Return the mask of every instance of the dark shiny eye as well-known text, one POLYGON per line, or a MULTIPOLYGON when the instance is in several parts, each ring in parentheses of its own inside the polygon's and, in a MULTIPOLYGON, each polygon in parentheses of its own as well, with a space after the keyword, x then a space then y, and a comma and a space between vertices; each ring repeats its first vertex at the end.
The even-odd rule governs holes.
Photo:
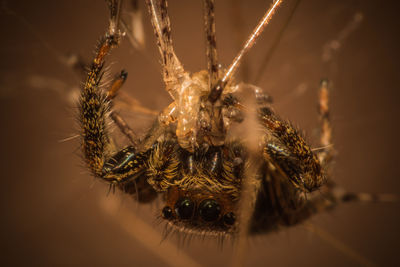
POLYGON ((164 219, 171 219, 173 216, 172 209, 170 208, 171 207, 165 206, 162 211, 162 215, 164 219))
POLYGON ((217 201, 210 199, 208 199, 201 202, 199 208, 200 215, 203 220, 208 222, 215 221, 218 219, 220 214, 221 208, 217 201))
POLYGON ((179 218, 182 219, 189 219, 192 217, 194 210, 195 205, 194 205, 193 201, 188 198, 183 198, 179 200, 178 200, 175 205, 175 211, 179 218))
POLYGON ((236 217, 234 213, 232 212, 230 212, 228 213, 223 216, 223 220, 226 225, 233 225, 235 223, 236 217))

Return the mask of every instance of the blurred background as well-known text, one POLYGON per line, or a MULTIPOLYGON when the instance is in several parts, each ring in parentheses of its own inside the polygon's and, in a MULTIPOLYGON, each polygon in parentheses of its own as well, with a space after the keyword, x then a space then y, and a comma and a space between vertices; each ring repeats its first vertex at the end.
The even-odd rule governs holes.
MULTIPOLYGON (((229 241, 221 247, 212 239, 184 241, 172 238, 162 242, 163 225, 156 221, 162 202, 139 206, 131 197, 118 192, 108 194, 108 186, 90 175, 83 163, 80 153, 75 99, 83 79, 65 63, 66 54, 80 54, 87 61, 91 59, 96 42, 108 25, 108 12, 104 1, 44 1, 11 0, 1 2, 0 17, 0 62, 1 170, 2 192, 0 196, 1 216, 1 257, 3 265, 77 265, 190 266, 228 266, 234 251, 229 241)), ((299 4, 265 70, 256 83, 274 97, 276 111, 302 129, 313 146, 317 148, 317 88, 322 77, 332 81, 332 118, 335 146, 338 152, 334 168, 334 180, 349 191, 377 193, 400 193, 399 120, 399 100, 400 68, 398 4, 394 1, 373 1, 303 0, 299 4)), ((249 239, 246 261, 247 266, 349 266, 373 263, 384 266, 395 266, 398 261, 400 232, 399 203, 362 204, 354 203, 339 206, 333 211, 315 216, 308 221, 318 233, 302 225, 267 235, 249 239)), ((170 103, 169 95, 163 90, 158 54, 144 3, 139 1, 142 9, 146 45, 142 51, 138 51, 125 39, 109 58, 110 77, 123 68, 130 73, 123 91, 150 109, 159 111, 170 103)), ((217 44, 221 63, 228 66, 244 40, 269 6, 271 1, 216 1, 217 44)), ((169 3, 175 50, 187 70, 193 72, 206 68, 201 1, 174 1, 169 3)), ((296 1, 290 0, 284 2, 247 59, 247 63, 238 79, 254 83, 268 51, 291 15, 296 1)), ((120 112, 138 133, 145 133, 155 116, 132 112, 127 106, 120 106, 120 112)), ((127 140, 115 131, 118 146, 127 145, 127 140)))

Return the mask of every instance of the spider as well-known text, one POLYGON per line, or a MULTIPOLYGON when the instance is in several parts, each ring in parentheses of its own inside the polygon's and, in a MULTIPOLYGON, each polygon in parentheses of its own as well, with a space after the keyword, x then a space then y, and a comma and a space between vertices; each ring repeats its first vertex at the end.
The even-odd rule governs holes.
POLYGON ((213 0, 204 0, 204 27, 206 38, 207 69, 192 74, 185 71, 174 51, 171 36, 171 29, 166 0, 145 0, 161 57, 162 71, 165 88, 174 101, 161 112, 144 138, 138 139, 123 119, 113 109, 112 101, 128 76, 123 70, 106 90, 102 90, 102 79, 104 71, 105 59, 112 49, 118 46, 124 34, 121 28, 120 17, 121 1, 109 0, 110 22, 105 35, 101 38, 82 90, 79 106, 83 156, 93 175, 129 194, 136 195, 138 201, 144 203, 153 201, 158 195, 162 195, 165 205, 159 212, 161 216, 171 227, 185 231, 219 235, 234 234, 241 232, 252 234, 266 233, 280 228, 295 225, 322 211, 333 208, 338 202, 360 200, 363 196, 338 190, 329 176, 329 167, 334 154, 329 116, 329 85, 327 80, 322 81, 319 90, 319 116, 321 128, 320 149, 316 151, 312 150, 298 130, 275 113, 271 105, 270 97, 257 86, 236 82, 234 77, 246 54, 254 44, 282 1, 276 0, 266 12, 230 65, 225 69, 220 66, 217 56, 213 0), (129 139, 132 144, 116 152, 111 149, 108 122, 110 118, 129 139), (236 136, 231 129, 246 125, 248 133, 255 133, 253 140, 248 140, 243 136, 236 136), (245 104, 239 94, 250 90, 255 108, 245 104))

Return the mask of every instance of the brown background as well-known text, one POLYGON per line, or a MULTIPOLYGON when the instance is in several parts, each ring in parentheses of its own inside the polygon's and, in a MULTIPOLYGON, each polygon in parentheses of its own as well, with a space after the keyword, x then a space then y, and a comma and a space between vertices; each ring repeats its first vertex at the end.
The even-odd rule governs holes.
MULTIPOLYGON (((3 1, 9 10, 2 9, 0 15, 0 72, 1 156, 0 163, 2 187, 0 196, 1 216, 1 263, 16 265, 22 264, 47 265, 61 264, 94 265, 166 265, 153 252, 145 247, 122 227, 119 221, 131 213, 141 218, 160 233, 163 229, 155 223, 153 214, 158 214, 159 205, 138 206, 129 198, 118 193, 107 197, 107 186, 91 177, 81 162, 78 140, 59 142, 78 133, 75 119, 76 109, 69 99, 82 80, 60 62, 59 58, 69 52, 76 52, 89 59, 96 41, 107 25, 108 13, 103 1, 3 1), (106 212, 107 203, 114 203, 111 214, 106 212)), ((336 146, 338 153, 335 169, 335 180, 346 189, 359 192, 399 193, 399 100, 400 68, 398 7, 394 1, 303 0, 293 18, 259 85, 274 97, 277 111, 307 132, 308 139, 316 146, 316 92, 319 80, 328 74, 334 85, 332 95, 332 113, 336 146), (359 28, 350 35, 334 58, 334 71, 328 73, 321 59, 324 44, 334 39, 349 22, 357 11, 365 17, 359 28)), ((383 203, 379 204, 351 204, 341 206, 331 212, 316 216, 309 222, 323 229, 370 261, 382 266, 395 265, 398 261, 400 232, 399 204, 383 203)), ((318 236, 300 226, 277 233, 251 239, 247 254, 248 266, 318 266, 357 265, 358 263, 318 236)), ((121 47, 111 56, 112 70, 117 71, 123 67, 130 73, 124 90, 147 106, 160 111, 170 101, 162 86, 157 52, 146 13, 144 13, 147 42, 145 54, 139 53, 125 40, 121 47)), ((176 52, 188 71, 195 71, 204 68, 205 64, 201 1, 171 1, 170 10, 176 52)), ((199 242, 195 240, 170 254, 170 258, 180 258, 185 252, 201 265, 218 266, 229 264, 232 253, 232 246, 228 243, 221 249, 212 241, 199 242)), ((229 64, 237 50, 230 7, 232 1, 217 1, 217 39, 221 62, 225 65, 229 64)), ((282 5, 273 21, 249 55, 250 72, 256 72, 265 54, 293 6, 292 0, 282 5)), ((241 5, 244 22, 244 32, 249 33, 268 6, 269 1, 247 1, 246 7, 241 5)), ((125 110, 124 115, 135 129, 142 130, 151 122, 151 117, 135 115, 125 110)), ((152 250, 162 251, 166 245, 160 239, 151 246, 152 250)))

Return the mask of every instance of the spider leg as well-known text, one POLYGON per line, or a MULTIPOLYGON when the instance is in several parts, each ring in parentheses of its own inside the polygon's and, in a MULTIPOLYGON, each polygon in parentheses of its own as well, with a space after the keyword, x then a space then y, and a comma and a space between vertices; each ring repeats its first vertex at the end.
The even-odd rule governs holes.
POLYGON ((269 107, 266 106, 259 109, 259 118, 261 125, 267 130, 267 134, 264 137, 264 143, 263 154, 266 161, 273 162, 276 167, 297 187, 304 192, 309 192, 313 191, 322 185, 325 181, 321 166, 317 157, 312 151, 304 139, 290 123, 280 119, 269 107))
POLYGON ((399 201, 399 196, 394 194, 384 194, 362 193, 349 192, 335 185, 334 183, 328 182, 326 187, 321 189, 320 194, 316 194, 310 195, 306 202, 299 208, 293 209, 289 212, 285 212, 285 219, 287 226, 297 224, 309 218, 314 215, 322 212, 331 210, 341 203, 358 202, 368 203, 397 202, 399 201))
POLYGON ((158 0, 146 0, 146 2, 151 19, 151 21, 159 50, 161 56, 161 60, 163 68, 163 79, 167 90, 173 99, 179 99, 179 92, 178 90, 180 85, 179 80, 186 75, 182 65, 174 52, 171 35, 171 27, 168 12, 168 5, 166 0, 156 1, 158 0))
POLYGON ((279 0, 276 0, 264 15, 249 37, 246 41, 242 48, 226 71, 222 79, 220 79, 215 87, 213 87, 209 95, 209 100, 213 103, 217 101, 220 97, 224 88, 229 82, 235 74, 238 68, 243 61, 243 57, 251 48, 255 43, 258 38, 268 24, 273 14, 279 5, 283 1, 279 0))
MULTIPOLYGON (((136 146, 137 144, 135 140, 137 139, 135 134, 130 128, 122 117, 114 111, 110 111, 110 116, 111 118, 121 131, 129 140, 131 144, 136 146)), ((127 77, 127 73, 123 69, 115 78, 112 82, 110 87, 106 93, 106 97, 107 101, 111 101, 115 98, 117 93, 124 83, 127 77)), ((89 64, 86 64, 80 55, 75 54, 71 54, 68 58, 67 65, 73 69, 79 75, 86 75, 86 66, 89 64)), ((137 109, 135 104, 135 108, 137 109)))
MULTIPOLYGON (((122 117, 115 111, 111 109, 109 116, 114 122, 120 130, 128 139, 132 145, 136 147, 138 146, 138 141, 137 143, 138 138, 137 136, 122 117)), ((139 112, 145 114, 152 115, 156 115, 159 113, 155 111, 141 105, 139 101, 132 97, 126 94, 122 94, 122 102, 121 100, 121 96, 117 99, 119 99, 118 104, 123 103, 130 109, 135 112, 139 112)), ((125 82, 127 77, 127 72, 123 70, 115 77, 111 84, 110 88, 107 90, 106 95, 107 100, 115 102, 115 97, 120 93, 119 91, 125 82)))
POLYGON ((331 210, 341 203, 358 202, 371 203, 394 202, 399 202, 399 197, 394 194, 382 194, 362 193, 358 193, 350 192, 346 191, 336 186, 332 188, 328 188, 328 192, 322 192, 321 194, 315 195, 306 202, 301 208, 294 210, 290 213, 284 214, 287 216, 286 220, 288 225, 294 225, 304 221, 314 215, 322 212, 331 210))
POLYGON ((135 147, 129 147, 117 153, 111 157, 108 156, 109 152, 110 139, 107 130, 107 118, 111 109, 111 100, 100 88, 103 72, 104 60, 111 50, 119 45, 121 34, 118 28, 118 23, 120 2, 110 0, 108 2, 111 12, 110 26, 104 36, 100 41, 93 60, 90 66, 81 94, 79 106, 80 114, 80 122, 82 130, 82 148, 85 160, 94 175, 110 183, 117 184, 124 182, 133 177, 136 178, 145 170, 145 161, 150 152, 136 152, 135 147))
MULTIPOLYGON (((117 113, 115 111, 111 110, 109 115, 110 117, 118 127, 123 134, 127 137, 132 145, 137 146, 137 138, 133 131, 132 130, 128 125, 124 119, 117 113)), ((127 72, 123 70, 122 70, 114 79, 109 89, 106 93, 106 100, 111 102, 116 96, 118 91, 122 87, 126 80, 127 76, 127 72)))
POLYGON ((216 84, 219 78, 218 63, 218 58, 216 44, 215 16, 214 11, 214 0, 203 0, 204 25, 204 27, 206 38, 206 47, 207 65, 209 76, 209 88, 213 88, 216 84))
POLYGON ((329 85, 327 80, 322 80, 319 89, 319 100, 318 107, 320 127, 321 131, 320 136, 320 143, 321 149, 317 153, 320 162, 323 167, 327 166, 332 161, 333 157, 334 149, 332 143, 332 129, 330 121, 329 106, 329 85))
MULTIPOLYGON (((238 0, 233 0, 230 6, 230 14, 231 24, 234 30, 233 34, 235 39, 235 49, 240 50, 242 45, 243 40, 246 38, 245 27, 244 28, 245 22, 244 15, 242 9, 242 1, 238 0)), ((242 61, 240 72, 241 76, 240 80, 244 82, 249 82, 249 76, 250 72, 249 65, 249 61, 246 57, 242 61)))
POLYGON ((383 193, 375 193, 355 192, 351 192, 344 189, 337 185, 332 181, 327 181, 327 187, 322 191, 322 194, 328 196, 328 198, 332 200, 335 204, 351 202, 377 203, 388 202, 398 202, 400 199, 397 194, 383 193))
POLYGON ((118 127, 123 134, 127 137, 132 145, 137 146, 137 138, 135 134, 126 122, 119 114, 114 111, 113 110, 110 114, 110 116, 111 118, 118 127))

